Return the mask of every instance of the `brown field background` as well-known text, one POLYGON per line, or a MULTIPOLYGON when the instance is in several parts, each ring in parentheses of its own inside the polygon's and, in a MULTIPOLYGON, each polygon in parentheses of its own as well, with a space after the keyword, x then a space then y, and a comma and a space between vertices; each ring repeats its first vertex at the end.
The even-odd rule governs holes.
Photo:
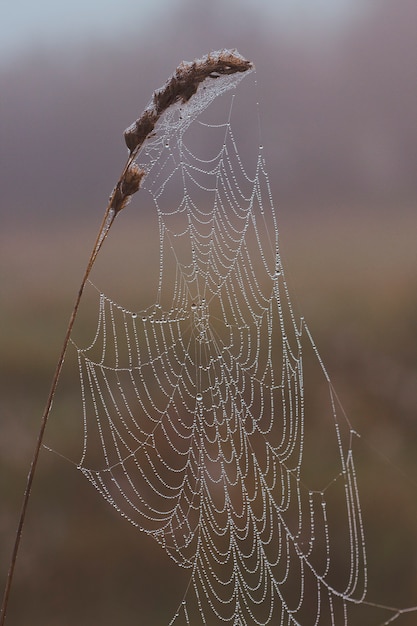
MULTIPOLYGON (((359 454, 359 481, 369 549, 372 597, 384 599, 384 603, 405 606, 413 602, 417 580, 416 425, 417 392, 415 382, 416 368, 415 299, 415 214, 404 214, 400 230, 398 220, 387 214, 367 223, 359 210, 319 219, 312 213, 301 220, 280 209, 281 237, 290 288, 297 312, 304 314, 352 424, 362 435, 359 454)), ((73 467, 57 456, 44 451, 41 458, 20 555, 11 605, 10 624, 58 624, 128 623, 141 613, 149 624, 165 623, 184 587, 187 573, 178 573, 154 542, 144 537, 107 506, 73 467)), ((2 305, 2 335, 1 508, 2 563, 6 563, 37 428, 74 295, 96 224, 87 221, 80 231, 72 225, 52 230, 31 230, 30 234, 12 228, 1 239, 1 267, 7 267, 7 298, 2 305)), ((117 224, 94 277, 99 285, 104 278, 107 291, 123 302, 152 297, 146 269, 151 241, 140 217, 126 212, 117 224)), ((51 430, 67 425, 68 432, 58 433, 59 450, 67 450, 66 437, 73 437, 72 421, 80 421, 79 385, 74 362, 71 377, 66 369, 62 385, 58 388, 57 407, 51 414, 51 430)), ((89 319, 90 333, 95 327, 95 306, 89 319)))
MULTIPOLYGON (((394 606, 417 605, 417 229, 416 32, 417 14, 414 2, 385 2, 374 5, 339 36, 325 40, 266 27, 244 12, 219 21, 213 9, 201 30, 202 12, 185 3, 176 16, 176 37, 168 24, 160 24, 164 45, 148 40, 124 48, 95 43, 76 56, 64 50, 59 58, 40 48, 1 69, 2 115, 1 175, 0 284, 0 584, 4 582, 31 455, 46 397, 72 306, 105 203, 125 157, 120 135, 182 58, 190 59, 212 48, 234 45, 257 64, 264 142, 278 218, 282 254, 295 314, 305 316, 348 417, 361 436, 358 448, 358 475, 369 550, 370 599, 394 606), (190 33, 179 41, 178 33, 190 33)), ((9 625, 71 626, 167 623, 182 595, 188 572, 178 572, 156 544, 118 517, 69 463, 46 450, 41 456, 17 567, 8 621, 9 625)), ((133 203, 118 219, 95 269, 94 281, 109 295, 122 303, 152 301, 152 263, 158 251, 152 220, 133 203)), ((62 432, 55 433, 64 445, 73 437, 72 420, 79 412, 79 386, 76 372, 68 362, 50 422, 62 424, 62 432)), ((84 310, 86 327, 95 328, 95 311, 84 310)), ((412 626, 416 613, 398 619, 398 626, 412 626)))

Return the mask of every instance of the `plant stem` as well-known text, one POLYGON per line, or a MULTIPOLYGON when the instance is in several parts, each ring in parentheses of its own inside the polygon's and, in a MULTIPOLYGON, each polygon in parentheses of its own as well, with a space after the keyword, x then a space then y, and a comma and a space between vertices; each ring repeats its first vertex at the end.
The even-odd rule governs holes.
POLYGON ((4 626, 8 604, 18 552, 21 540, 23 527, 25 521, 28 503, 31 492, 34 477, 48 419, 59 379, 72 330, 74 325, 84 288, 103 242, 106 237, 115 218, 116 213, 112 211, 112 196, 110 200, 86 268, 77 296, 69 321, 63 344, 53 378, 43 415, 42 414, 41 424, 34 450, 23 499, 20 516, 15 538, 3 599, 0 615, 0 626, 4 626))
POLYGON ((200 84, 208 78, 215 79, 222 75, 245 72, 253 67, 252 63, 243 58, 235 51, 224 50, 208 55, 191 63, 182 63, 163 87, 154 92, 152 102, 141 115, 125 132, 125 141, 130 153, 124 169, 112 193, 97 237, 88 262, 69 321, 64 341, 53 378, 49 394, 42 418, 29 472, 7 578, 0 616, 0 626, 4 626, 11 587, 31 490, 45 431, 72 330, 75 322, 84 288, 101 247, 117 215, 126 205, 139 188, 145 173, 134 162, 144 142, 153 131, 159 119, 167 109, 177 102, 188 102, 196 92, 200 84))

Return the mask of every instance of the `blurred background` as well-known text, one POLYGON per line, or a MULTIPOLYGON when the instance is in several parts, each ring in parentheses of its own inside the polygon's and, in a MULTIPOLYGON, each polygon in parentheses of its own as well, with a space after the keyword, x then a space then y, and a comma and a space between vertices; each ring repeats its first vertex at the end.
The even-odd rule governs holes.
MULTIPOLYGON (((43 408, 75 295, 108 198, 127 155, 121 133, 144 109, 154 89, 162 85, 181 60, 191 60, 213 49, 234 47, 255 63, 263 140, 278 218, 282 252, 295 311, 306 318, 349 419, 362 436, 360 458, 366 459, 358 476, 373 567, 369 598, 394 606, 417 605, 417 211, 417 75, 417 3, 413 0, 223 0, 160 0, 156 2, 125 0, 74 0, 70 3, 22 0, 2 7, 2 36, 0 42, 0 272, 0 582, 3 587, 28 468, 43 408)), ((118 518, 69 464, 46 451, 41 458, 16 573, 8 623, 50 626, 141 623, 161 625, 174 610, 184 587, 183 580, 157 547, 118 518)), ((139 284, 144 293, 151 288, 143 280, 143 269, 157 244, 147 230, 147 215, 133 213, 118 219, 102 261, 100 288, 128 295, 139 284)), ((69 420, 79 408, 79 389, 75 370, 58 390, 69 420)), ((235 120, 235 133, 245 135, 245 119, 235 120)), ((415 624, 415 614, 403 615, 398 625, 415 624)))

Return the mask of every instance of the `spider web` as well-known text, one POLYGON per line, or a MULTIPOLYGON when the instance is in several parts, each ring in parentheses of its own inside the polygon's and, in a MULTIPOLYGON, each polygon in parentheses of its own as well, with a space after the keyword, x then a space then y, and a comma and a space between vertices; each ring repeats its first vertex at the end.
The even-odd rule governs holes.
MULTIPOLYGON (((146 309, 128 310, 100 292, 97 331, 89 346, 75 345, 79 363, 84 427, 83 449, 77 467, 99 492, 122 516, 154 539, 180 567, 190 569, 189 584, 170 624, 176 626, 195 624, 336 626, 354 624, 356 609, 375 606, 365 601, 367 590, 367 564, 364 533, 353 452, 357 436, 341 408, 305 321, 294 318, 278 245, 278 231, 262 146, 257 146, 256 159, 250 168, 243 163, 232 125, 235 88, 242 76, 213 78, 187 105, 176 105, 165 114, 139 156, 147 173, 143 186, 150 194, 159 225, 160 268, 155 303, 146 309), (226 117, 219 123, 207 122, 205 109, 222 93, 229 91, 226 117), (327 422, 326 458, 321 453, 314 433, 317 422, 327 422)), ((391 623, 405 610, 387 609, 387 616, 369 624, 391 623)))

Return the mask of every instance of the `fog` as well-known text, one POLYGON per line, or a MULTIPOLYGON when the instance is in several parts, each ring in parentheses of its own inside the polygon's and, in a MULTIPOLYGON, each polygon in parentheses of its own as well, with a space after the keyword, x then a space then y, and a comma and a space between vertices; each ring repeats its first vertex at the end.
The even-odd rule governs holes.
POLYGON ((298 208, 349 205, 377 209, 395 204, 397 211, 414 205, 416 198, 417 127, 415 123, 417 96, 415 65, 417 57, 417 4, 411 0, 398 3, 381 0, 344 24, 307 30, 305 22, 297 29, 275 16, 270 22, 248 5, 239 12, 233 2, 225 8, 220 2, 213 2, 203 10, 199 3, 185 2, 152 23, 149 32, 142 28, 136 39, 107 43, 91 38, 91 43, 77 48, 36 46, 2 68, 0 78, 2 167, 0 173, 2 219, 12 216, 17 219, 35 215, 37 220, 68 212, 94 212, 102 209, 126 154, 121 133, 142 111, 154 89, 162 85, 178 63, 222 47, 235 47, 257 66, 262 129, 276 198, 281 202, 298 208))
MULTIPOLYGON (((127 156, 122 131, 141 114, 153 91, 164 83, 180 61, 200 57, 212 49, 236 47, 258 70, 240 84, 259 105, 261 132, 280 233, 280 246, 295 316, 305 316, 333 384, 353 427, 361 434, 354 448, 369 557, 370 600, 398 607, 417 605, 416 445, 417 441, 416 229, 417 165, 417 3, 413 0, 358 0, 337 15, 324 11, 296 12, 264 11, 265 0, 255 10, 250 1, 175 1, 155 15, 122 13, 126 29, 120 36, 120 22, 106 38, 99 19, 88 40, 58 35, 42 43, 33 39, 16 55, 0 62, 0 266, 2 271, 0 322, 0 563, 0 589, 4 582, 33 446, 71 308, 107 201, 127 156)), ((65 460, 43 450, 18 561, 8 620, 11 625, 78 626, 142 623, 160 625, 159 612, 172 614, 184 589, 183 579, 153 540, 121 520, 65 460)), ((138 310, 155 299, 158 246, 157 224, 136 210, 140 193, 117 219, 96 263, 93 279, 115 301, 138 310)), ((77 365, 73 349, 68 356, 48 426, 61 438, 64 456, 70 443, 78 449, 82 439, 73 433, 82 416, 77 365)), ((233 129, 241 147, 253 152, 247 120, 237 106, 233 110, 233 129)), ((97 325, 97 310, 83 294, 85 335, 90 337, 97 325)), ((395 624, 414 626, 416 613, 404 614, 395 624)), ((317 416, 312 410, 310 427, 315 429, 317 416)), ((354 626, 370 626, 366 619, 354 626)))

